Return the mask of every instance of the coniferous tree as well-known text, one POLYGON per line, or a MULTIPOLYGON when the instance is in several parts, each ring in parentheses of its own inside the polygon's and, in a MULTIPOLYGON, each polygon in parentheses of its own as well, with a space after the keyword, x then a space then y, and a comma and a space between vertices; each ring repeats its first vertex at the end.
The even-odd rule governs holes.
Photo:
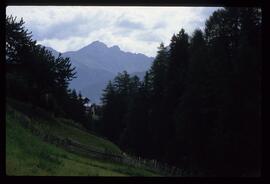
POLYGON ((223 8, 214 12, 206 22, 204 32, 196 29, 190 39, 183 29, 177 35, 173 35, 169 48, 160 45, 159 50, 150 70, 146 74, 144 79, 141 83, 137 78, 130 78, 126 72, 117 76, 113 83, 107 86, 105 97, 113 94, 114 98, 105 98, 103 109, 103 119, 107 119, 108 130, 114 128, 114 141, 118 140, 120 134, 120 144, 123 149, 177 165, 194 176, 200 173, 205 175, 224 176, 239 176, 245 174, 256 174, 260 173, 261 109, 261 13, 260 8, 223 8), (108 88, 114 88, 113 92, 108 93, 108 88), (112 104, 113 109, 108 108, 108 104, 112 104), (113 124, 108 124, 113 119, 113 124))
POLYGON ((166 119, 164 119, 172 132, 167 135, 171 135, 170 142, 174 143, 169 147, 170 153, 167 157, 175 161, 186 157, 186 149, 183 143, 183 148, 178 147, 172 151, 174 145, 180 144, 184 140, 180 140, 182 135, 177 132, 180 129, 182 121, 181 123, 178 118, 174 118, 176 113, 177 115, 179 112, 177 108, 178 104, 181 103, 182 97, 184 93, 186 86, 186 78, 188 69, 189 55, 189 37, 182 28, 177 35, 173 35, 170 45, 169 58, 168 70, 166 79, 167 83, 167 87, 165 91, 164 98, 165 105, 164 112, 166 115, 166 119))
POLYGON ((103 134, 109 138, 114 138, 115 131, 115 127, 114 123, 118 121, 117 120, 114 114, 115 110, 116 110, 114 105, 116 98, 116 90, 111 81, 110 80, 107 86, 104 90, 102 98, 102 105, 103 103, 102 110, 102 114, 101 125, 102 123, 101 131, 103 134))
POLYGON ((168 47, 165 47, 163 43, 161 43, 158 49, 157 55, 149 71, 150 90, 151 90, 150 98, 149 121, 149 125, 151 132, 151 145, 152 155, 163 159, 163 156, 168 152, 168 148, 171 143, 172 127, 171 122, 167 121, 168 116, 167 111, 167 104, 165 95, 168 82, 167 80, 167 76, 169 64, 169 56, 168 47))
POLYGON ((35 106, 38 106, 44 108, 58 116, 62 116, 71 118, 82 123, 86 123, 87 119, 85 113, 84 101, 82 95, 77 96, 77 94, 69 91, 68 86, 70 81, 74 78, 76 73, 70 62, 69 58, 64 58, 60 55, 56 58, 41 45, 36 45, 36 41, 32 41, 32 35, 23 27, 24 23, 22 19, 18 22, 13 16, 6 16, 6 44, 7 88, 7 94, 9 97, 28 102, 35 106), (77 107, 72 110, 71 107, 77 107))

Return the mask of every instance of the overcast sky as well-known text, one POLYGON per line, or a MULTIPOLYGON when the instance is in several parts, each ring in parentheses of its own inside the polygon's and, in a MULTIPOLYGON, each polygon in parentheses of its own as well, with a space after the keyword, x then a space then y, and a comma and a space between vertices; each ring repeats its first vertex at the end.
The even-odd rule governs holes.
POLYGON ((6 10, 7 15, 11 14, 19 18, 23 17, 25 22, 25 27, 30 31, 32 31, 33 37, 40 44, 51 47, 61 52, 70 51, 75 51, 97 40, 104 42, 108 46, 118 45, 122 50, 137 53, 141 53, 155 57, 158 45, 162 42, 168 45, 173 34, 179 32, 182 27, 190 34, 197 28, 203 29, 205 21, 217 8, 215 7, 118 7, 114 6, 108 7, 100 7, 94 6, 90 7, 70 6, 9 6, 6 10))

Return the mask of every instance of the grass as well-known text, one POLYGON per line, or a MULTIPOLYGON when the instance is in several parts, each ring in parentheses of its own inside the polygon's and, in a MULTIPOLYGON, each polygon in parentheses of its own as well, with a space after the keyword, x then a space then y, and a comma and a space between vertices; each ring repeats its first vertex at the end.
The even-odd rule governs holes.
POLYGON ((24 110, 23 113, 27 115, 30 114, 33 120, 30 124, 44 134, 48 134, 60 136, 64 138, 69 138, 91 147, 93 147, 97 149, 105 150, 105 149, 111 152, 117 153, 121 153, 121 152, 120 148, 108 140, 102 138, 91 134, 83 129, 83 128, 76 123, 71 120, 69 120, 61 118, 57 118, 47 115, 50 114, 41 109, 36 109, 34 112, 39 114, 39 116, 34 116, 32 111, 28 104, 24 104, 24 103, 9 99, 9 101, 12 101, 12 108, 18 110, 20 113, 22 108, 24 110), (43 116, 40 115, 42 114, 43 116))
MULTIPOLYGON (((6 113, 6 175, 14 175, 55 176, 156 176, 158 175, 143 168, 138 168, 118 163, 102 160, 98 160, 94 158, 87 158, 77 154, 71 153, 56 146, 42 141, 39 137, 32 135, 30 131, 22 126, 20 121, 22 121, 18 115, 23 115, 21 113, 8 106, 6 113)), ((64 136, 68 136, 86 144, 90 144, 99 147, 107 147, 112 150, 122 152, 119 148, 111 142, 87 133, 82 130, 58 121, 48 123, 47 120, 41 120, 37 121, 32 119, 31 122, 40 128, 42 128, 46 131, 51 131, 54 133, 59 133, 64 136)))

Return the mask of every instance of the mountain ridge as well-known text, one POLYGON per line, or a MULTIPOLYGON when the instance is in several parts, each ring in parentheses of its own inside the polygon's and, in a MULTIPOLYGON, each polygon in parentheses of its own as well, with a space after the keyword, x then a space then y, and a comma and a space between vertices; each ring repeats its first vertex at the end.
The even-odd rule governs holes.
POLYGON ((125 53, 129 53, 137 55, 142 55, 147 57, 150 58, 154 59, 156 57, 149 56, 145 54, 141 53, 134 53, 129 51, 125 51, 121 49, 118 45, 114 45, 110 47, 106 45, 106 44, 102 42, 97 40, 97 41, 95 41, 89 44, 78 49, 73 51, 69 51, 61 52, 49 46, 44 46, 43 44, 43 46, 51 51, 53 50, 54 51, 58 53, 64 54, 65 53, 70 53, 77 52, 94 44, 95 45, 96 45, 95 43, 97 42, 99 46, 100 45, 104 45, 108 48, 110 49, 114 49, 119 50, 125 53))
MULTIPOLYGON (((77 77, 71 81, 69 87, 78 91, 82 91, 80 92, 87 97, 94 103, 100 103, 100 98, 103 90, 106 86, 109 80, 113 80, 114 77, 120 72, 126 71, 132 75, 140 74, 141 80, 144 72, 149 69, 154 58, 145 55, 140 53, 134 53, 122 51, 120 47, 116 45, 109 47, 104 43, 99 41, 95 41, 87 45, 76 51, 69 51, 61 53, 63 57, 69 57, 73 66, 76 67, 77 77)), ((56 58, 60 52, 51 47, 46 47, 47 50, 51 51, 56 58)))

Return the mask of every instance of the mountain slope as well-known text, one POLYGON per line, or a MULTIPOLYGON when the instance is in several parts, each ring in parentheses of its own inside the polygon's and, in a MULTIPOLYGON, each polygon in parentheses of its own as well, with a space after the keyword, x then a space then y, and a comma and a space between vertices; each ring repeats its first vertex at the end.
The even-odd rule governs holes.
MULTIPOLYGON (((108 47, 103 43, 98 41, 96 41, 82 48, 77 51, 71 51, 63 53, 62 54, 63 57, 69 57, 71 61, 72 65, 76 67, 77 77, 70 82, 70 88, 75 89, 82 92, 82 94, 90 99, 92 103, 100 103, 100 98, 103 90, 106 86, 109 80, 111 80, 116 76, 118 72, 122 72, 125 70, 129 73, 139 74, 139 77, 142 78, 146 70, 148 70, 154 58, 146 56, 142 54, 136 54, 122 51, 118 46, 108 47)), ((57 57, 59 53, 55 50, 49 47, 46 48, 52 52, 52 54, 57 57)))
POLYGON ((100 69, 106 70, 113 73, 121 72, 125 70, 130 73, 144 71, 149 68, 153 59, 142 54, 136 54, 122 51, 118 46, 108 47, 103 43, 98 41, 96 41, 79 50, 74 52, 67 52, 62 55, 69 57, 73 60, 80 63, 84 64, 91 68, 100 69))
POLYGON ((158 175, 142 167, 136 167, 104 159, 98 159, 95 157, 87 157, 77 151, 71 152, 54 143, 44 142, 41 138, 44 133, 65 136, 68 138, 76 139, 79 143, 88 144, 94 147, 100 148, 104 147, 105 149, 117 152, 121 151, 118 147, 111 142, 87 132, 70 124, 72 122, 65 122, 68 120, 56 119, 52 118, 51 121, 46 120, 41 117, 31 118, 17 109, 19 106, 24 107, 29 110, 26 104, 19 102, 11 101, 10 98, 7 102, 6 117, 6 173, 10 176, 18 175, 23 176, 27 175, 34 176, 105 176, 154 176, 158 175), (37 132, 30 128, 32 126, 37 128, 35 130, 41 131, 38 136, 36 136, 37 132))

